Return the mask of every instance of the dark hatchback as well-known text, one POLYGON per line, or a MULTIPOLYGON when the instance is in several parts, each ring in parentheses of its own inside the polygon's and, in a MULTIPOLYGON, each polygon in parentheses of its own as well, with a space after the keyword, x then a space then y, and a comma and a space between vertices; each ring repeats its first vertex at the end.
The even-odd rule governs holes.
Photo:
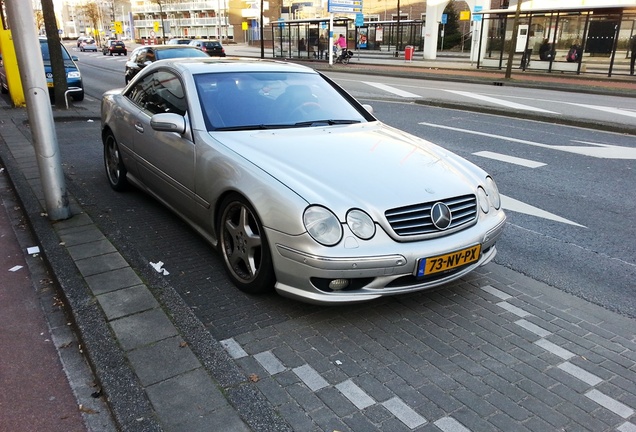
POLYGON ((125 80, 126 84, 140 71, 149 64, 158 60, 176 58, 183 58, 200 57, 205 58, 209 57, 206 53, 193 46, 187 45, 149 45, 147 46, 140 46, 133 51, 125 66, 125 80))
POLYGON ((226 57, 225 51, 221 43, 217 40, 192 40, 188 45, 194 46, 200 49, 210 56, 226 57))
MULTIPOLYGON (((77 56, 71 56, 65 47, 60 44, 60 47, 66 73, 67 85, 71 98, 75 101, 82 101, 84 98, 84 89, 81 74, 75 62, 79 60, 77 56)), ((44 70, 50 97, 53 103, 54 98, 54 86, 52 68, 50 60, 49 46, 46 38, 39 38, 40 48, 44 65, 44 70)), ((8 85, 5 68, 0 54, 0 91, 3 93, 8 93, 8 85)))
POLYGON ((115 53, 119 55, 124 54, 122 55, 127 55, 127 49, 123 41, 119 40, 109 40, 104 43, 102 47, 102 52, 104 56, 108 54, 112 56, 115 53))

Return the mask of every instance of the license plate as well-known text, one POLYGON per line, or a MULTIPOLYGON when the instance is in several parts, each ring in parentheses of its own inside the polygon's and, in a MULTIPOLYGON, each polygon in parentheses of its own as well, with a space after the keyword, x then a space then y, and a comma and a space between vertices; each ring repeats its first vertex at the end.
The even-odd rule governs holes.
POLYGON ((52 82, 47 82, 47 87, 51 88, 54 87, 54 83, 52 82))
POLYGON ((472 263, 478 260, 480 255, 481 245, 476 245, 471 247, 443 255, 421 259, 418 264, 417 275, 418 277, 425 276, 448 270, 472 263))

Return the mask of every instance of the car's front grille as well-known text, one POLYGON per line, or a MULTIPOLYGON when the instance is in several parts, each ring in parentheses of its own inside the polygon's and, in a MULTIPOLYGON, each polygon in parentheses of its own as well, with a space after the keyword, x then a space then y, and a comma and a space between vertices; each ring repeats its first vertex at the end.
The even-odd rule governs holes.
POLYGON ((431 209, 435 203, 441 202, 447 205, 451 212, 452 216, 452 220, 450 226, 444 231, 455 230, 474 221, 477 215, 477 203, 475 195, 467 195, 431 202, 411 205, 393 209, 386 211, 385 215, 391 227, 398 236, 417 236, 442 232, 433 223, 431 217, 431 209))

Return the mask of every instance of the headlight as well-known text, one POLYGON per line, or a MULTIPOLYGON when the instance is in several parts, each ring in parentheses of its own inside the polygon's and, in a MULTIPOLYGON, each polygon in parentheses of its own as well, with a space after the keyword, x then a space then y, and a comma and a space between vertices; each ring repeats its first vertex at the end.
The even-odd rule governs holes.
POLYGON ((80 78, 80 76, 81 76, 79 71, 70 71, 72 72, 68 72, 67 75, 68 78, 80 78))
POLYGON ((480 186, 477 191, 477 195, 479 204, 481 209, 483 213, 488 213, 490 206, 490 204, 486 191, 480 186))
POLYGON ((495 209, 499 209, 501 206, 501 198, 497 187, 495 181, 491 177, 487 177, 486 180, 486 186, 485 184, 487 194, 491 204, 495 209))
POLYGON ((306 209, 303 215, 303 221, 306 229, 313 239, 322 244, 328 246, 332 246, 338 243, 342 236, 342 228, 340 222, 336 216, 326 208, 319 206, 311 206, 306 209))
POLYGON ((375 233, 375 225, 373 221, 369 215, 361 210, 353 209, 348 212, 346 217, 346 221, 349 227, 354 234, 358 237, 364 240, 367 240, 373 237, 375 233))

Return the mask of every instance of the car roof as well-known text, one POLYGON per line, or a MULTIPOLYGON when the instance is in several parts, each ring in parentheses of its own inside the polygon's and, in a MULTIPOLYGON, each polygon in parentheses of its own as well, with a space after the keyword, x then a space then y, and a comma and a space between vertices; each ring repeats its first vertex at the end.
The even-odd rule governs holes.
POLYGON ((154 50, 180 49, 197 49, 199 48, 183 44, 185 45, 143 45, 136 48, 135 51, 137 51, 143 49, 151 48, 154 50))
POLYGON ((183 58, 159 60, 148 66, 148 70, 159 68, 166 66, 170 66, 183 72, 188 72, 194 75, 198 74, 207 73, 246 72, 280 72, 303 73, 318 74, 315 70, 306 66, 277 60, 251 58, 229 57, 213 58, 215 57, 208 57, 204 58, 183 58))

